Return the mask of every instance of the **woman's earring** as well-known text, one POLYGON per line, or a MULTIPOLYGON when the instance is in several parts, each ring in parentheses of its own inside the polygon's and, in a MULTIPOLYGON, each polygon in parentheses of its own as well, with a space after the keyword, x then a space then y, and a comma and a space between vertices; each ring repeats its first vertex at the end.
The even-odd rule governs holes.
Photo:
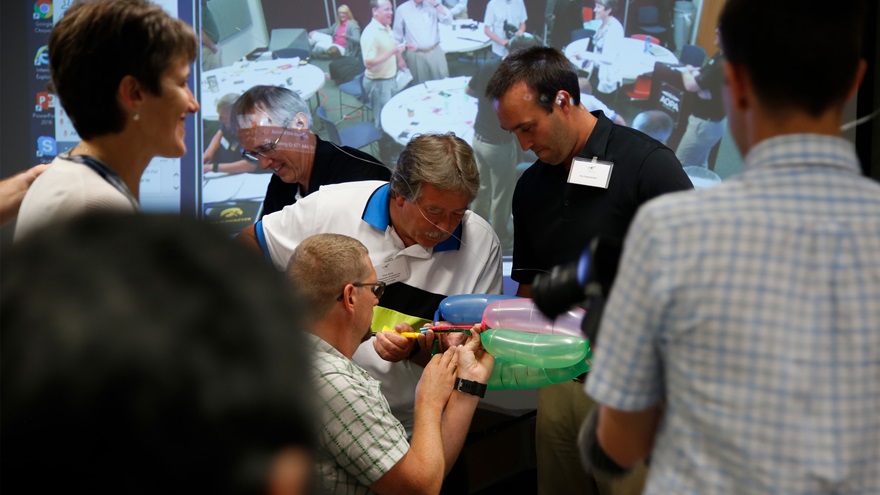
POLYGON ((139 121, 139 113, 135 113, 133 116, 133 120, 135 121, 139 121))

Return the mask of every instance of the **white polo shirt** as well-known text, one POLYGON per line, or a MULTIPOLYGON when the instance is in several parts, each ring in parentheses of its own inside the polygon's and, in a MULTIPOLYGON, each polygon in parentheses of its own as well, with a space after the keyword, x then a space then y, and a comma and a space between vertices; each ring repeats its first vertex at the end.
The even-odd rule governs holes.
MULTIPOLYGON (((431 320, 443 297, 460 294, 502 292, 502 254, 498 237, 488 223, 469 209, 453 236, 429 250, 417 244, 406 248, 391 224, 389 209, 389 183, 381 181, 360 181, 322 186, 318 191, 279 211, 264 217, 255 227, 260 246, 278 270, 284 270, 296 246, 307 237, 320 233, 334 233, 348 235, 361 241, 367 248, 381 281, 393 271, 401 276, 387 280, 389 285, 374 312, 373 329, 379 329, 404 321, 416 328, 431 320), (381 268, 390 262, 390 269, 381 268)), ((411 435, 415 389, 423 368, 406 360, 394 364, 382 360, 374 350, 371 340, 361 345, 353 359, 382 383, 382 389, 395 415, 411 435)))

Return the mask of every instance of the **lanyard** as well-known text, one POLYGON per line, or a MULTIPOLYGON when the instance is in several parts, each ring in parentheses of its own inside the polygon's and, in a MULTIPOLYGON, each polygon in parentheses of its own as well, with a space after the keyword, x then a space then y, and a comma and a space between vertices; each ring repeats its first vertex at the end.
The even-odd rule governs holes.
POLYGON ((119 175, 108 166, 99 160, 89 155, 71 155, 67 154, 60 157, 68 160, 87 166, 97 173, 98 175, 124 195, 132 204, 135 210, 139 211, 140 207, 138 201, 130 191, 119 175))

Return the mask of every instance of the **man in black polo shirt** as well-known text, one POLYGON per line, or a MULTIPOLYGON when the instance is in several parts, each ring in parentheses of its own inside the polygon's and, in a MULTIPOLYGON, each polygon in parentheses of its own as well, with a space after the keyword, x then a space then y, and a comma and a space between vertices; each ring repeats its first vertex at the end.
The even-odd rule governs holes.
MULTIPOLYGON (((556 265, 574 261, 595 236, 622 239, 639 206, 662 193, 693 188, 674 152, 657 141, 638 131, 612 123, 600 110, 590 114, 581 103, 576 71, 560 51, 546 47, 533 47, 508 55, 491 79, 485 94, 492 99, 502 128, 514 133, 523 149, 531 149, 540 158, 518 180, 513 199, 514 232, 513 279, 519 283, 518 295, 529 297, 534 276, 556 265)), ((582 468, 576 443, 578 429, 594 403, 584 393, 582 383, 568 382, 540 389, 537 422, 538 494, 611 493, 608 488, 599 485, 582 468)), ((633 482, 638 486, 613 493, 640 493, 641 477, 633 482)))
MULTIPOLYGON (((726 126, 726 116, 723 106, 721 93, 724 82, 723 55, 720 49, 717 53, 703 64, 702 68, 689 66, 682 70, 682 81, 687 92, 685 98, 690 99, 688 107, 693 108, 693 112, 688 118, 687 128, 676 150, 676 155, 684 166, 697 166, 708 167, 708 157, 711 150, 721 138, 726 126)), ((719 46, 717 29, 715 44, 719 46)))
POLYGON ((251 88, 238 98, 232 110, 232 130, 238 134, 244 158, 259 164, 260 168, 274 173, 267 188, 261 216, 278 211, 315 191, 323 185, 366 180, 390 180, 391 171, 371 155, 350 147, 342 147, 321 139, 311 131, 312 119, 308 105, 294 92, 282 87, 260 85, 251 88))

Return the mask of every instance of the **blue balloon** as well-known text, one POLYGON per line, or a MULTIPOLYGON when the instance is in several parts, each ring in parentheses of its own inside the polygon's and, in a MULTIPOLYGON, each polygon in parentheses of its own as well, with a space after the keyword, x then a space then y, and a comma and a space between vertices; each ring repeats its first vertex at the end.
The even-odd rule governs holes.
POLYGON ((483 313, 487 305, 492 302, 507 299, 515 299, 517 296, 512 296, 497 294, 462 294, 460 295, 449 296, 442 300, 435 315, 435 321, 445 321, 456 324, 478 323, 482 321, 483 313))

